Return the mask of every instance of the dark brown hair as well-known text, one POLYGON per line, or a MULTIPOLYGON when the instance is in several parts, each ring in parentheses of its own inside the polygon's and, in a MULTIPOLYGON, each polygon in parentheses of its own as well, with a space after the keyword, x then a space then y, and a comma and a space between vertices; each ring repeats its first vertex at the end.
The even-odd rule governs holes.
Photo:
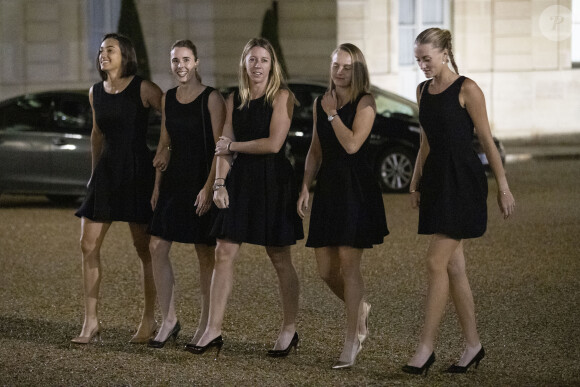
MULTIPOLYGON (((122 68, 121 77, 128 77, 136 74, 138 69, 136 54, 133 44, 129 38, 120 34, 114 33, 108 33, 102 38, 101 44, 107 39, 114 39, 118 42, 122 57, 122 68)), ((97 69, 103 81, 107 80, 107 73, 101 70, 99 56, 100 58, 101 49, 99 46, 99 51, 97 56, 96 63, 97 69)))
MULTIPOLYGON (((172 51, 173 49, 177 47, 190 49, 192 52, 194 57, 194 61, 198 61, 197 49, 193 42, 187 39, 183 39, 185 40, 178 40, 172 45, 171 50, 172 51)), ((195 75, 198 81, 201 82, 201 77, 199 73, 195 67, 195 75)))

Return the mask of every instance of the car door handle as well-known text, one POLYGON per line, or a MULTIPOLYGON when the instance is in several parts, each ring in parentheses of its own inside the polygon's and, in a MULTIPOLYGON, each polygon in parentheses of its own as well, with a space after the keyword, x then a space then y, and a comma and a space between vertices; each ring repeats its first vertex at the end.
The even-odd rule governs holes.
POLYGON ((59 146, 66 145, 67 143, 65 139, 61 138, 58 138, 53 140, 53 145, 59 146))

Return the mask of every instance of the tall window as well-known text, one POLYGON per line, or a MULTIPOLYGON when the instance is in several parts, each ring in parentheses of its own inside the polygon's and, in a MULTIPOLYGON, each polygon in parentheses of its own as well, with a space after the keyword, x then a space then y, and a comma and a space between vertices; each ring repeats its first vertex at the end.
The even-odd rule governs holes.
POLYGON ((416 36, 423 30, 431 27, 448 28, 449 20, 449 0, 399 0, 399 64, 403 66, 414 65, 414 59, 413 44, 416 36))
POLYGON ((91 60, 95 59, 103 36, 108 33, 117 31, 117 26, 120 15, 121 0, 87 0, 88 26, 88 55, 91 60))
POLYGON ((572 67, 576 68, 580 68, 580 0, 572 0, 572 25, 571 46, 572 67))

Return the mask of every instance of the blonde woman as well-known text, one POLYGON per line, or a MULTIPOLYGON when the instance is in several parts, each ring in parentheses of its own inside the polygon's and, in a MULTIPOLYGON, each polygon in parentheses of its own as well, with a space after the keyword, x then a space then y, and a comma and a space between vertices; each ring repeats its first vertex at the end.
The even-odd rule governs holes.
POLYGON ((284 146, 291 122, 294 104, 294 95, 285 87, 279 63, 271 44, 265 39, 251 39, 246 45, 241 56, 239 72, 239 92, 231 93, 226 102, 227 114, 222 136, 216 145, 217 162, 216 177, 214 185, 214 202, 220 210, 211 233, 217 238, 215 265, 210 294, 210 312, 207 330, 196 345, 188 345, 185 349, 197 354, 205 352, 209 348, 216 347, 218 354, 223 344, 222 327, 226 306, 233 282, 233 265, 242 243, 249 243, 264 246, 278 276, 283 312, 283 321, 276 343, 267 355, 275 357, 287 356, 292 349, 297 347, 299 339, 296 329, 299 287, 297 274, 292 262, 290 246, 303 237, 302 222, 293 208, 296 199, 292 166, 284 155, 284 146), (236 157, 232 166, 234 153, 236 157))
POLYGON ((308 207, 310 185, 317 179, 312 206, 309 233, 306 246, 314 248, 319 274, 336 296, 346 304, 346 334, 342 353, 332 369, 351 368, 368 334, 368 316, 371 304, 364 302, 364 283, 360 269, 364 249, 381 243, 388 232, 381 191, 368 160, 367 147, 376 112, 374 99, 370 92, 369 74, 363 54, 355 45, 346 43, 339 46, 331 55, 330 82, 328 91, 314 102, 314 131, 310 148, 306 159, 304 176, 297 208, 299 215, 303 218, 308 207))
POLYGON ((465 373, 473 363, 477 367, 486 354, 477 331, 473 297, 465 270, 463 239, 479 237, 486 231, 487 211, 486 200, 488 191, 487 180, 482 164, 472 149, 472 138, 475 131, 484 150, 496 180, 498 188, 497 199, 501 212, 506 219, 513 214, 515 206, 514 198, 510 191, 500 157, 493 141, 487 116, 483 93, 474 81, 458 74, 458 69, 454 59, 451 34, 447 29, 431 28, 420 33, 415 40, 415 57, 420 68, 429 79, 417 86, 417 99, 419 104, 422 141, 410 187, 412 208, 419 208, 419 234, 432 235, 427 253, 428 289, 424 323, 419 343, 413 356, 402 371, 412 374, 426 374, 435 360, 434 345, 437 331, 450 293, 461 325, 466 345, 460 360, 446 370, 450 373, 465 373), (449 67, 450 62, 454 70, 449 67))

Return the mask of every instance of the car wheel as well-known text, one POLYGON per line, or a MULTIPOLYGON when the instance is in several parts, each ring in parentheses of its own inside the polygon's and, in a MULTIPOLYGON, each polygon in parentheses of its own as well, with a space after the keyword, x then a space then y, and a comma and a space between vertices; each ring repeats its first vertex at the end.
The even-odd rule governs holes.
POLYGON ((400 146, 389 148, 382 153, 378 160, 378 179, 384 192, 395 192, 399 193, 408 191, 414 168, 414 163, 416 158, 414 152, 408 148, 400 146))
POLYGON ((45 196, 52 202, 59 205, 72 205, 76 203, 79 199, 81 197, 74 195, 58 195, 50 194, 45 196))

